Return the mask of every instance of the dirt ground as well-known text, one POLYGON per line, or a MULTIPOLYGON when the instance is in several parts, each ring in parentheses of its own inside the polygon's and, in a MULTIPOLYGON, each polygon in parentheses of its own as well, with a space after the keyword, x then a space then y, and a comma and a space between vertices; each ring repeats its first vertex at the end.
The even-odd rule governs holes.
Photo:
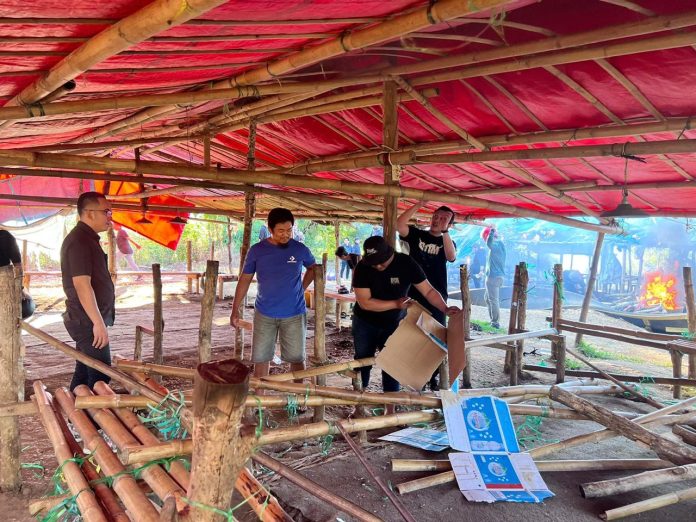
MULTIPOLYGON (((583 499, 577 490, 580 483, 622 475, 615 472, 544 473, 548 487, 556 496, 539 505, 502 503, 488 505, 468 503, 453 482, 401 496, 401 500, 416 520, 476 520, 485 521, 552 520, 576 521, 595 520, 604 510, 672 491, 675 487, 665 486, 604 499, 583 499)), ((332 441, 315 440, 281 444, 263 449, 310 478, 388 521, 402 520, 400 516, 357 461, 345 443, 339 439, 332 441)), ((28 467, 23 470, 24 488, 19 494, 0 494, 5 521, 30 521, 27 506, 30 500, 47 494, 51 489, 50 478, 57 466, 53 451, 40 422, 35 417, 21 417, 22 463, 43 466, 43 471, 28 467)), ((176 279, 164 277, 165 359, 167 364, 192 367, 195 362, 201 296, 183 293, 183 283, 176 279)), ((152 325, 152 292, 149 284, 132 280, 119 281, 116 325, 110 331, 112 354, 132 358, 135 325, 152 325)), ((671 375, 669 355, 660 351, 608 340, 587 338, 592 345, 611 354, 611 359, 592 361, 609 371, 640 375, 671 375)), ((39 379, 51 390, 68 384, 75 362, 35 338, 25 335, 26 397, 30 397, 32 381, 39 379)), ((297 521, 329 521, 350 519, 279 477, 256 472, 297 521)), ((390 469, 391 458, 446 459, 445 452, 436 454, 376 439, 394 429, 370 432, 365 450, 370 462, 386 482, 394 485, 429 473, 392 473, 390 469)), ((31 323, 65 342, 71 342, 62 324, 63 296, 57 281, 36 279, 32 285, 32 293, 39 307, 31 323)), ((581 446, 552 455, 553 459, 654 458, 651 452, 619 437, 597 444, 581 446)), ((503 386, 508 379, 502 372, 503 351, 482 347, 473 351, 472 376, 475 387, 503 386)), ((231 299, 216 302, 212 340, 215 357, 229 356, 233 334, 228 324, 231 299)), ((545 419, 537 445, 598 429, 598 425, 588 421, 568 421, 545 419)), ((340 333, 333 323, 332 313, 327 328, 327 351, 332 362, 353 357, 349 320, 344 321, 340 333)), ((637 521, 692 521, 695 503, 691 501, 628 518, 637 521)), ((536 340, 525 343, 525 363, 538 364, 549 356, 549 342, 536 340)), ((651 411, 650 406, 614 397, 592 399, 616 410, 651 411)), ((545 328, 548 310, 529 310, 526 327, 531 330, 545 328)), ((597 324, 632 327, 621 321, 591 311, 588 321, 597 324)), ((648 389, 657 400, 669 400, 672 394, 667 386, 652 386, 648 389)), ((286 412, 275 412, 267 421, 270 426, 285 425, 289 422, 286 412)), ((328 417, 341 418, 352 413, 350 407, 327 407, 328 417)), ((552 383, 552 374, 529 374, 528 383, 552 383)), ((487 320, 487 310, 476 306, 472 312, 474 319, 487 320)), ((313 319, 310 315, 307 351, 312 355, 313 319)), ((382 389, 378 373, 374 370, 370 390, 382 389)), ((330 384, 346 387, 349 383, 344 377, 331 377, 330 384)), ((564 310, 564 317, 577 320, 578 310, 564 310)), ((151 356, 151 341, 145 340, 144 358, 151 356)), ((311 412, 293 422, 311 422, 311 412)), ((182 382, 164 381, 172 389, 179 387, 182 382)), ((507 324, 507 311, 503 311, 501 324, 507 324)), ((282 365, 272 368, 274 372, 285 371, 282 365)), ((254 520, 247 514, 241 514, 241 519, 254 520)), ((473 336, 489 335, 474 331, 473 336)), ((515 417, 516 424, 525 418, 515 417)))

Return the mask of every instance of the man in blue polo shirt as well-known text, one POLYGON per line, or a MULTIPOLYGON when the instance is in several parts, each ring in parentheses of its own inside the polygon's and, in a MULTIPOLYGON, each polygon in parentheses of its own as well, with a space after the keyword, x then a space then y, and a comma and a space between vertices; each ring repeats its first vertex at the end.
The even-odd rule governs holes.
POLYGON ((309 249, 303 244, 293 238, 294 216, 287 208, 274 208, 269 212, 268 221, 269 237, 255 244, 249 249, 235 293, 230 320, 233 327, 239 328, 239 311, 255 273, 258 281, 258 288, 253 325, 252 350, 252 361, 255 365, 255 377, 268 376, 270 363, 273 357, 277 337, 281 345, 281 359, 291 364, 291 370, 295 371, 305 369, 306 312, 304 291, 313 280, 315 260, 309 249), (302 278, 302 267, 307 270, 302 278))

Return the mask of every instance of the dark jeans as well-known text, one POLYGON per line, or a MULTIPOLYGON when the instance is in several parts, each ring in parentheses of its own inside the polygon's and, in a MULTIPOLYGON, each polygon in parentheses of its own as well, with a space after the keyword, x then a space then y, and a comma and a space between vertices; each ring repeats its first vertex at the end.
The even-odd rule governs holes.
MULTIPOLYGON (((355 315, 353 316, 352 331, 354 339, 355 359, 358 359, 375 356, 377 350, 383 348, 389 336, 395 331, 398 326, 398 322, 391 324, 378 326, 362 319, 355 315)), ((382 374, 383 392, 397 392, 401 389, 399 382, 383 371, 382 374)), ((360 368, 363 388, 368 387, 372 366, 360 368)))
POLYGON ((347 261, 343 260, 341 262, 340 272, 340 276, 341 278, 350 279, 351 271, 350 266, 347 261))
MULTIPOLYGON (((71 338, 75 341, 77 350, 82 353, 111 366, 110 346, 108 345, 100 349, 94 348, 92 344, 94 340, 92 325, 70 320, 65 320, 64 324, 71 338)), ((103 381, 108 384, 111 380, 107 375, 80 362, 76 361, 75 371, 70 386, 71 391, 76 387, 82 384, 86 384, 91 390, 96 382, 103 381)))

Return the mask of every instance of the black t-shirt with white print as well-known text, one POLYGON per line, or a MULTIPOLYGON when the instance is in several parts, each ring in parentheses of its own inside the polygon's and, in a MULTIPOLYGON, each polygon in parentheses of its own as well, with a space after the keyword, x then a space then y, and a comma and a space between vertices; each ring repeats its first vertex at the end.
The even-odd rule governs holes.
MULTIPOLYGON (((442 295, 443 299, 447 300, 447 271, 446 267, 447 261, 444 249, 443 235, 437 237, 410 224, 407 237, 400 236, 400 239, 407 242, 409 246, 409 254, 420 266, 423 270, 428 280, 435 289, 442 295)), ((412 290, 411 297, 417 297, 412 290)))
MULTIPOLYGON (((369 288, 373 298, 381 300, 394 300, 406 297, 411 286, 423 282, 426 278, 422 268, 410 257, 401 253, 395 253, 393 260, 384 271, 380 271, 362 262, 358 263, 354 273, 353 288, 369 288)), ((363 310, 357 302, 354 308, 354 314, 362 319, 379 326, 387 327, 399 321, 404 311, 397 309, 379 312, 363 310)))

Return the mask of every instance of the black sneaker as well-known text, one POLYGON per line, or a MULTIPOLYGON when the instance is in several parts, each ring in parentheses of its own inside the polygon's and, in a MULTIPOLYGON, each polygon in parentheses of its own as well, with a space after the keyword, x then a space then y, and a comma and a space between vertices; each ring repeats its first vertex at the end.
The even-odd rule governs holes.
POLYGON ((500 324, 497 322, 491 322, 490 325, 493 328, 499 329, 500 328, 500 324))

